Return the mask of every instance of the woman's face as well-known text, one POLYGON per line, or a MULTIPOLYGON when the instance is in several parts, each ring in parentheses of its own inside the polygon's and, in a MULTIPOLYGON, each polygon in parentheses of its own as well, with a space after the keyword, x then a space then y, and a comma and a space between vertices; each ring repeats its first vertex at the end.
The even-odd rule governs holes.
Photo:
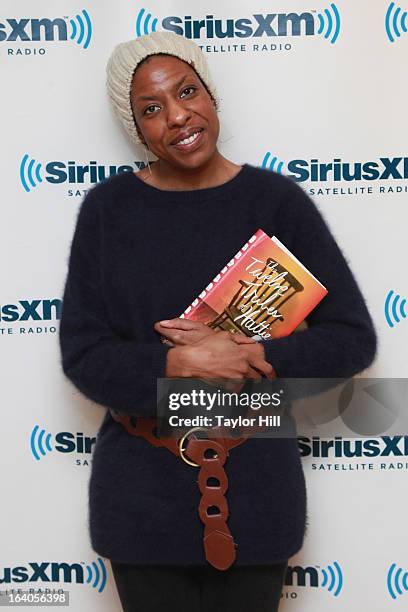
POLYGON ((214 102, 195 71, 189 64, 173 56, 153 55, 137 68, 132 82, 131 95, 131 102, 140 138, 159 159, 166 160, 170 165, 188 168, 199 167, 214 155, 219 134, 219 122, 214 102), (179 141, 198 133, 193 142, 179 145, 179 141))

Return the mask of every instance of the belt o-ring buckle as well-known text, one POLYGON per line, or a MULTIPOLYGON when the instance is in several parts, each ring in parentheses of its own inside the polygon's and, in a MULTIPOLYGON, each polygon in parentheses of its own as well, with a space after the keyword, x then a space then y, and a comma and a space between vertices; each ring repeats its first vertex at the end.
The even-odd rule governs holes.
POLYGON ((207 431, 208 429, 209 428, 198 427, 194 427, 188 431, 182 436, 178 442, 179 449, 181 458, 188 464, 194 467, 201 467, 197 464, 187 459, 185 455, 186 448, 183 447, 183 444, 186 439, 189 435, 195 431, 207 431))

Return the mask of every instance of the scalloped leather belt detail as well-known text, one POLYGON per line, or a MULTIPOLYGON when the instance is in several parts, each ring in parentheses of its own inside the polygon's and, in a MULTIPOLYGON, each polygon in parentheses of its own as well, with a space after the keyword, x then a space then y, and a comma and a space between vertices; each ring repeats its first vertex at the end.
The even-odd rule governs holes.
MULTIPOLYGON (((204 531, 203 542, 206 560, 213 566, 219 570, 226 570, 234 563, 236 556, 236 545, 227 524, 229 512, 225 494, 228 488, 228 480, 224 467, 230 449, 245 442, 249 436, 244 434, 241 438, 217 437, 222 434, 222 428, 192 428, 179 439, 167 437, 156 437, 154 433, 157 426, 157 419, 150 419, 120 414, 111 409, 112 418, 123 425, 129 434, 142 436, 156 447, 166 447, 174 454, 190 465, 199 467, 198 485, 202 496, 199 504, 198 513, 200 518, 204 525, 204 531), (194 435, 198 430, 205 431, 208 439, 199 438, 194 435), (183 447, 186 441, 188 446, 183 447)), ((251 433, 255 432, 252 427, 251 433)))

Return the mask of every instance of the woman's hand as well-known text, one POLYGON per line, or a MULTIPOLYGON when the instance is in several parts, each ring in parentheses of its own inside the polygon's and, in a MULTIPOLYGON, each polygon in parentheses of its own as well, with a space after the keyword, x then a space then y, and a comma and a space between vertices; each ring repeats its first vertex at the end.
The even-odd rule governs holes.
POLYGON ((181 346, 177 346, 168 352, 166 372, 166 377, 186 377, 206 379, 228 379, 239 380, 248 378, 257 380, 261 379, 262 374, 271 379, 276 377, 273 367, 265 360, 263 345, 257 343, 250 338, 241 344, 234 341, 234 334, 225 331, 217 332, 213 331, 197 342, 181 346))

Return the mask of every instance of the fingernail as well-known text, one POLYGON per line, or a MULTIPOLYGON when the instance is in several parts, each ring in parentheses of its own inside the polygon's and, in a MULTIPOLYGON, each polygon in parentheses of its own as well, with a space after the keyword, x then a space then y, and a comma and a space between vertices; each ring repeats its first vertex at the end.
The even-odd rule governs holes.
POLYGON ((164 326, 170 322, 169 320, 163 320, 159 322, 161 324, 159 325, 164 325, 164 326))

